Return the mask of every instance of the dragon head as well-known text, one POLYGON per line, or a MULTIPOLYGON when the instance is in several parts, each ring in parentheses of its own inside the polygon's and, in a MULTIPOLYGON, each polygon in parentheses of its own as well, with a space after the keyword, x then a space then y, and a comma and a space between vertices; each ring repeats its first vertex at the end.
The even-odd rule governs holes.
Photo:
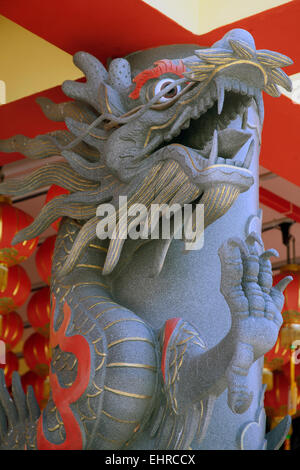
MULTIPOLYGON (((282 54, 266 50, 256 50, 253 37, 246 30, 234 29, 208 49, 193 45, 164 46, 134 53, 126 57, 111 60, 108 71, 96 58, 85 52, 75 53, 74 62, 85 73, 86 82, 65 81, 62 87, 65 94, 75 100, 57 105, 44 98, 38 101, 49 119, 65 121, 70 132, 58 132, 30 139, 20 136, 1 142, 0 151, 20 151, 33 159, 61 153, 68 162, 62 164, 55 177, 44 171, 39 186, 54 182, 70 190, 71 194, 50 202, 31 226, 18 233, 15 242, 35 236, 61 214, 89 220, 83 225, 62 273, 70 270, 85 246, 95 236, 97 220, 96 209, 100 203, 110 201, 117 205, 119 195, 127 195, 130 203, 143 202, 148 208, 153 202, 182 204, 199 201, 204 204, 206 227, 229 209, 240 193, 249 189, 254 180, 250 167, 254 149, 254 129, 247 125, 249 107, 256 113, 260 132, 264 115, 262 90, 272 96, 280 96, 278 85, 291 91, 291 80, 280 68, 292 64, 290 59, 282 54), (74 205, 82 204, 80 212, 74 205)), ((124 240, 111 240, 103 273, 109 275, 118 261, 124 240)), ((18 185, 9 182, 0 186, 0 191, 4 193, 20 190, 18 185)), ((27 190, 37 184, 36 178, 25 183, 27 190)))

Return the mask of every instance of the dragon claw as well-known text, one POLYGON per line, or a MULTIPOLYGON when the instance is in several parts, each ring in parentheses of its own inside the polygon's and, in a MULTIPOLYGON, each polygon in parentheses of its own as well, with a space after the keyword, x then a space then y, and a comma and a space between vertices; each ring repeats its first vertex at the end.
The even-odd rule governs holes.
POLYGON ((228 245, 232 247, 237 247, 240 249, 241 253, 245 255, 245 256, 249 256, 249 250, 247 244, 242 240, 236 237, 237 238, 232 238, 228 240, 228 245))
POLYGON ((276 289, 282 293, 284 293, 283 292, 287 286, 293 279, 293 277, 291 276, 286 276, 286 277, 280 280, 274 287, 276 289))
POLYGON ((271 257, 273 256, 275 257, 279 257, 279 254, 277 250, 275 249, 269 249, 267 250, 261 254, 261 258, 265 260, 267 260, 271 257))
POLYGON ((263 248, 264 248, 264 245, 260 235, 256 232, 253 231, 248 235, 246 239, 246 243, 252 245, 256 242, 263 248))
POLYGON ((237 414, 241 414, 247 411, 251 404, 253 399, 253 392, 247 393, 249 392, 243 391, 235 391, 237 392, 232 392, 228 394, 228 403, 230 408, 233 412, 237 414))

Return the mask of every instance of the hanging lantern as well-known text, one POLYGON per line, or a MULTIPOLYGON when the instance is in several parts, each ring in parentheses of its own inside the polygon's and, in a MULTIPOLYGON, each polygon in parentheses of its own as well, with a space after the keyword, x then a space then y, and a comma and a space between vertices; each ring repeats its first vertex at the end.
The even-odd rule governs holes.
POLYGON ((272 371, 277 370, 281 370, 282 366, 290 361, 290 350, 291 349, 282 347, 280 343, 280 339, 278 338, 273 348, 265 354, 264 361, 264 367, 269 370, 272 371))
POLYGON ((297 384, 295 380, 295 362, 292 360, 293 352, 296 348, 295 342, 300 341, 300 267, 296 264, 289 264, 282 268, 280 274, 276 277, 276 281, 278 281, 287 275, 290 275, 293 279, 287 287, 284 292, 285 301, 282 313, 283 319, 283 324, 279 332, 280 344, 283 348, 289 348, 290 352, 290 407, 291 409, 290 414, 294 414, 296 412, 298 396, 297 395, 298 391, 297 384))
POLYGON ((273 389, 273 371, 269 369, 266 366, 265 368, 264 366, 263 371, 262 383, 266 385, 267 386, 266 390, 269 391, 273 389))
POLYGON ((28 386, 32 386, 37 400, 41 409, 43 409, 47 402, 49 397, 49 382, 48 378, 43 378, 34 372, 32 371, 28 371, 21 377, 21 381, 23 388, 24 392, 27 393, 28 386))
POLYGON ((271 391, 266 391, 264 404, 266 413, 270 418, 277 418, 286 416, 288 413, 289 389, 289 380, 286 376, 282 371, 273 371, 273 387, 271 391))
POLYGON ((18 371, 19 367, 19 361, 17 355, 10 351, 7 351, 5 355, 6 356, 5 360, 5 364, 0 364, 0 368, 4 369, 4 370, 6 385, 9 389, 12 383, 12 375, 14 371, 18 371))
POLYGON ((12 240, 16 233, 29 225, 33 222, 34 218, 12 205, 10 199, 4 196, 0 195, 0 293, 5 291, 7 284, 8 268, 17 264, 27 259, 32 254, 36 247, 38 242, 38 237, 31 240, 21 242, 13 246, 12 245, 12 240))
POLYGON ((3 315, 23 305, 26 301, 30 293, 31 289, 31 282, 24 268, 19 265, 16 265, 9 268, 8 271, 7 285, 5 290, 2 292, 0 292, 0 314, 3 315))
MULTIPOLYGON (((271 417, 274 426, 276 421, 288 414, 294 417, 299 416, 300 406, 300 402, 298 392, 297 378, 299 377, 299 370, 292 359, 293 353, 297 346, 295 342, 300 340, 300 267, 295 264, 289 264, 282 268, 280 274, 273 277, 275 286, 280 280, 289 275, 293 279, 286 288, 284 292, 284 296, 285 300, 282 313, 283 323, 279 333, 279 336, 274 348, 265 355, 263 374, 263 381, 267 386, 267 391, 265 397, 265 407, 267 415, 271 417)), ((285 442, 285 450, 290 450, 290 440, 292 432, 291 428, 285 442)))
POLYGON ((281 273, 275 276, 273 281, 275 285, 282 279, 289 275, 293 277, 293 281, 287 286, 284 292, 285 300, 282 313, 283 319, 283 323, 279 333, 278 339, 275 345, 265 356, 264 360, 263 383, 267 384, 267 389, 271 391, 272 383, 272 372, 275 370, 282 370, 285 364, 290 363, 293 344, 295 341, 300 340, 300 267, 295 264, 289 264, 281 269, 281 273))
POLYGON ((290 384, 290 398, 291 414, 296 416, 300 416, 300 393, 298 397, 298 390, 300 390, 300 364, 295 364, 291 361, 283 366, 282 370, 285 376, 288 380, 290 384))
MULTIPOLYGON (((46 204, 53 199, 58 196, 65 194, 69 194, 70 192, 64 188, 61 187, 57 185, 52 185, 49 189, 47 194, 46 197, 45 204, 46 204)), ((61 219, 61 217, 51 224, 51 225, 54 230, 58 231, 61 219)))
POLYGON ((49 333, 50 311, 51 310, 50 303, 50 287, 44 287, 33 294, 28 304, 27 309, 27 317, 32 326, 36 331, 44 336, 49 337, 49 333))
POLYGON ((23 351, 24 358, 29 368, 35 372, 42 377, 45 377, 49 374, 50 356, 49 340, 44 336, 38 333, 34 333, 26 340, 24 344, 23 351))
POLYGON ((283 319, 283 324, 280 331, 280 345, 284 348, 289 348, 294 341, 300 340, 300 266, 295 264, 289 264, 282 268, 280 274, 274 277, 275 284, 276 283, 283 278, 288 275, 293 277, 293 279, 287 287, 284 292, 285 301, 282 313, 283 319))
MULTIPOLYGON (((275 420, 288 414, 295 417, 299 411, 300 401, 298 396, 298 392, 296 366, 294 359, 294 353, 300 342, 300 266, 294 263, 296 258, 295 249, 295 243, 293 243, 293 256, 294 264, 290 264, 290 242, 296 240, 290 233, 290 228, 292 224, 289 222, 280 224, 280 228, 282 233, 282 240, 287 249, 287 259, 288 264, 281 269, 279 274, 275 276, 273 280, 275 285, 282 279, 287 276, 291 276, 293 280, 289 283, 284 292, 284 304, 282 312, 283 322, 276 345, 265 357, 264 366, 263 380, 267 385, 267 390, 265 398, 265 406, 267 414, 272 417, 273 425, 275 420), (288 356, 289 361, 285 360, 288 356)), ((290 442, 292 431, 292 426, 285 441, 285 450, 290 450, 290 442)))
POLYGON ((300 415, 300 402, 296 395, 294 390, 291 389, 290 384, 290 376, 286 376, 288 375, 282 371, 274 371, 273 375, 274 379, 273 378, 274 383, 272 391, 266 391, 265 396, 265 402, 264 402, 266 414, 272 419, 275 418, 282 418, 288 414, 290 414, 294 418, 300 415))
MULTIPOLYGON (((300 389, 300 363, 296 364, 295 365, 295 380, 299 389, 300 389)), ((283 366, 282 370, 286 377, 290 380, 291 366, 291 365, 292 364, 288 363, 283 366)), ((300 357, 300 354, 299 355, 300 357)), ((300 397, 299 398, 300 400, 300 397)))
POLYGON ((273 387, 273 370, 282 370, 282 367, 290 361, 290 349, 281 347, 280 343, 280 339, 278 338, 273 348, 265 354, 264 359, 263 378, 262 382, 267 385, 267 391, 271 390, 273 387))
POLYGON ((39 247, 36 253, 36 259, 35 257, 36 265, 37 269, 40 276, 43 281, 50 285, 51 273, 52 263, 52 259, 54 251, 55 243, 56 239, 56 235, 48 237, 39 247))
POLYGON ((22 319, 20 315, 15 312, 11 312, 3 316, 0 316, 0 340, 4 342, 7 348, 12 349, 18 344, 22 337, 24 328, 22 319))

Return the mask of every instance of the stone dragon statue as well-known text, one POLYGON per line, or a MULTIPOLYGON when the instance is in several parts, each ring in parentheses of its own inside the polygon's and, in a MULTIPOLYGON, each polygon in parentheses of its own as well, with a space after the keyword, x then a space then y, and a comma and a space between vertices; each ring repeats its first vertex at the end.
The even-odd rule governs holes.
MULTIPOLYGON (((75 53, 74 62, 85 74, 86 82, 65 81, 61 88, 71 100, 57 105, 46 98, 38 98, 45 116, 54 121, 64 121, 68 129, 30 138, 19 135, 0 141, 0 151, 19 152, 34 160, 61 154, 62 161, 46 164, 22 180, 8 180, 0 185, 0 193, 21 196, 32 190, 52 184, 60 185, 70 192, 48 202, 32 224, 15 235, 14 243, 30 239, 41 233, 54 221, 62 217, 53 260, 52 279, 50 398, 41 414, 31 390, 24 396, 18 374, 14 375, 11 398, 2 375, 0 385, 0 429, 2 449, 193 449, 217 447, 221 436, 223 448, 275 448, 280 444, 289 425, 288 417, 265 438, 261 358, 275 343, 282 321, 283 291, 291 278, 286 278, 273 288, 270 256, 277 254, 272 250, 264 251, 259 232, 249 218, 249 193, 253 199, 264 110, 261 91, 280 97, 278 85, 290 91, 292 82, 280 68, 293 63, 285 55, 267 50, 256 50, 253 38, 247 31, 235 28, 208 49, 193 45, 162 46, 111 60, 108 70, 93 56, 84 52, 75 53), (127 196, 129 208, 142 202, 149 211, 151 204, 204 204, 205 244, 202 250, 183 253, 183 240, 106 238, 96 230, 101 219, 97 208, 106 203, 114 204, 117 211, 117 227, 121 227, 122 211, 118 206, 119 196, 127 196), (237 233, 234 228, 247 220, 251 221, 247 232, 237 233), (215 436, 214 444, 207 444, 208 435, 215 436), (228 404, 220 401, 224 393, 228 404)), ((137 229, 139 222, 131 215, 126 223, 137 229)))

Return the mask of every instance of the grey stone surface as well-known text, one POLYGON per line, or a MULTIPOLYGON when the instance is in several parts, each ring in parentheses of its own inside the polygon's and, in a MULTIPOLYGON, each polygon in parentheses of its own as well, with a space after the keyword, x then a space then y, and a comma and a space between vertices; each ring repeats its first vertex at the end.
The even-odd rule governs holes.
MULTIPOLYGON (((65 121, 70 132, 60 131, 31 139, 18 136, 0 142, 2 151, 21 151, 30 158, 44 158, 60 151, 67 163, 42 168, 22 182, 14 181, 0 184, 0 193, 21 194, 47 184, 60 184, 71 192, 49 202, 34 222, 16 235, 14 243, 36 236, 59 216, 64 216, 57 239, 52 270, 51 350, 51 398, 37 421, 33 400, 27 401, 17 385, 11 403, 2 379, 0 386, 1 413, 9 418, 9 430, 1 421, 2 448, 75 449, 254 449, 277 448, 287 431, 288 419, 265 438, 265 416, 263 407, 262 366, 263 356, 275 343, 282 320, 283 292, 289 278, 272 288, 271 250, 265 251, 260 236, 261 214, 258 205, 258 171, 263 113, 262 91, 279 97, 278 84, 290 90, 290 79, 278 68, 291 64, 290 59, 273 51, 256 50, 254 40, 247 31, 235 29, 208 49, 187 45, 164 46, 112 60, 108 72, 97 59, 83 51, 74 55, 74 63, 86 74, 86 83, 66 81, 62 90, 75 101, 57 105, 44 100, 39 104, 50 119, 65 121), (152 204, 204 204, 204 247, 188 251, 184 240, 124 240, 119 232, 117 237, 103 241, 106 225, 99 226, 101 218, 98 207, 108 202, 117 208, 117 229, 121 231, 123 214, 118 205, 118 197, 127 195, 130 209, 137 203, 144 203, 149 211, 152 204)), ((128 218, 132 232, 140 222, 132 216, 128 218)))

